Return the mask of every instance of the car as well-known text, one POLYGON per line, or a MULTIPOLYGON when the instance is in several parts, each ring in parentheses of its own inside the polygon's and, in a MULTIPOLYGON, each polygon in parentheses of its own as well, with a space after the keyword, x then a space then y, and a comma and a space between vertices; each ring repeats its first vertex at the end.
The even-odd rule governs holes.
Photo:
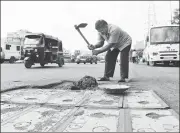
POLYGON ((93 63, 97 64, 97 57, 92 56, 88 56, 80 55, 78 57, 77 55, 76 62, 77 64, 82 63, 86 64, 87 63, 93 64, 93 63))
POLYGON ((98 62, 103 63, 105 63, 105 61, 106 60, 102 59, 98 62))
POLYGON ((77 64, 82 63, 86 64, 86 56, 77 56, 76 61, 77 64))

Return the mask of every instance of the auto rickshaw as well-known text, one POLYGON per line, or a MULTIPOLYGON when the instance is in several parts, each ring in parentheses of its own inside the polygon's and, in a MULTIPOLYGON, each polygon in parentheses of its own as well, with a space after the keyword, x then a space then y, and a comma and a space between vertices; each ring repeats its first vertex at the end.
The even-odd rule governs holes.
POLYGON ((64 59, 63 54, 62 41, 57 38, 47 35, 46 35, 42 33, 32 33, 25 36, 24 45, 24 64, 26 68, 32 68, 30 67, 36 63, 41 63, 39 64, 43 67, 45 64, 52 63, 56 63, 60 66, 58 67, 62 67, 63 64, 64 66, 64 59))

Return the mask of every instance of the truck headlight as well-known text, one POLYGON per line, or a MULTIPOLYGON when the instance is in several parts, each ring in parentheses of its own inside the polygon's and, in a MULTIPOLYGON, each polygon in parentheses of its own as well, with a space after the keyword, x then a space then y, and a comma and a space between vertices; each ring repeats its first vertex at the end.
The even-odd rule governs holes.
POLYGON ((156 52, 151 53, 154 55, 152 56, 155 56, 159 54, 156 52))

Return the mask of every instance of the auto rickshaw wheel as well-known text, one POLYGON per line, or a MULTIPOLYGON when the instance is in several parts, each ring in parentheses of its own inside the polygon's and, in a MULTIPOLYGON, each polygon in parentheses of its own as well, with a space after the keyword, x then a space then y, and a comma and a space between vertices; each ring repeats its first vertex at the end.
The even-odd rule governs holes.
POLYGON ((32 64, 30 61, 25 61, 24 63, 26 68, 31 68, 32 64))
POLYGON ((60 63, 57 64, 59 65, 57 66, 62 67, 62 64, 60 63))
POLYGON ((40 63, 41 67, 44 67, 45 64, 44 63, 40 63))

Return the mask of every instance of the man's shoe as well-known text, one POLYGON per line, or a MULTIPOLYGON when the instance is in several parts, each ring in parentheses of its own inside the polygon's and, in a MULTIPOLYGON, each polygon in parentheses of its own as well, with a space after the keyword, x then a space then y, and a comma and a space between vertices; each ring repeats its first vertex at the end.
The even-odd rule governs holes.
POLYGON ((118 83, 121 82, 125 82, 125 79, 120 79, 118 82, 118 83))
POLYGON ((110 81, 110 79, 106 77, 103 77, 98 80, 99 81, 110 81))

